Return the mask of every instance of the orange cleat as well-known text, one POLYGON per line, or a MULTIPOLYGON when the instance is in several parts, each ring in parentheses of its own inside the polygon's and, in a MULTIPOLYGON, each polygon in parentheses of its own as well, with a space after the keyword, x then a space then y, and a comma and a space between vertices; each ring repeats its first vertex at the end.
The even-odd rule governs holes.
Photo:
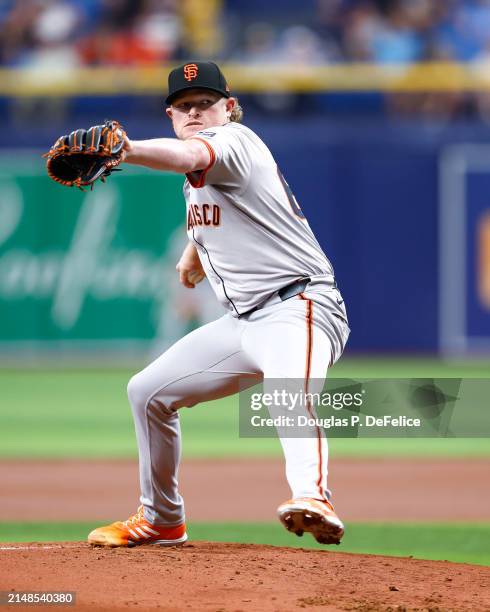
POLYGON ((185 524, 174 526, 170 526, 155 525, 148 522, 144 517, 143 506, 140 506, 136 514, 123 522, 119 521, 107 526, 97 528, 88 535, 88 542, 95 546, 118 547, 131 547, 142 544, 150 544, 164 546, 175 546, 182 545, 187 539, 185 524))
POLYGON ((324 544, 339 544, 344 532, 344 525, 336 514, 332 506, 329 502, 312 498, 295 498, 287 501, 280 505, 277 510, 278 516, 283 525, 290 531, 301 537, 304 532, 310 532, 319 543, 324 544))

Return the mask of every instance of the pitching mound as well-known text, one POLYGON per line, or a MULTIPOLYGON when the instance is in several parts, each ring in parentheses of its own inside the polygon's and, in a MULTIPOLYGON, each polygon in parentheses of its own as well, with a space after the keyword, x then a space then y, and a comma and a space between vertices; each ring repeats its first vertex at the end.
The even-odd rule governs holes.
POLYGON ((377 556, 366 556, 334 552, 330 549, 321 551, 238 544, 195 542, 179 548, 141 547, 130 549, 111 549, 91 548, 86 543, 0 544, 0 590, 33 591, 76 591, 76 610, 126 610, 134 606, 140 610, 161 609, 166 611, 283 612, 301 609, 327 611, 335 610, 376 611, 473 611, 490 609, 490 568, 469 565, 377 556))

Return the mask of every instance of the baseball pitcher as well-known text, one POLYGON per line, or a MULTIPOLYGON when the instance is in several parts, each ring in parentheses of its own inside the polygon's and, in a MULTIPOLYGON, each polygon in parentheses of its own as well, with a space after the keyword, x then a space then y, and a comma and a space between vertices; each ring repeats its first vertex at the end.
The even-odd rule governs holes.
MULTIPOLYGON (((88 541, 95 546, 132 546, 140 544, 178 545, 186 542, 184 504, 178 488, 177 476, 181 451, 181 438, 178 409, 236 393, 241 388, 263 381, 266 389, 270 381, 293 381, 297 392, 321 392, 328 368, 341 356, 349 334, 345 307, 335 281, 332 266, 322 250, 269 149, 255 133, 241 123, 242 111, 217 64, 197 61, 177 68, 169 74, 167 111, 177 138, 131 141, 117 122, 107 122, 100 131, 106 142, 107 163, 99 166, 99 176, 106 176, 120 161, 183 174, 188 243, 176 267, 182 284, 191 289, 206 277, 226 312, 221 318, 189 333, 129 381, 128 390, 138 441, 141 496, 138 512, 125 521, 97 528, 89 534, 88 541), (113 144, 117 154, 110 156, 113 144)), ((278 517, 287 529, 299 535, 310 531, 317 541, 326 544, 339 543, 345 528, 333 509, 327 482, 327 443, 322 429, 312 424, 307 435, 296 437, 279 434, 285 458, 287 479, 293 495, 278 507, 278 517)), ((72 135, 58 140, 54 149, 67 153, 74 141, 72 135)), ((315 407, 308 402, 294 409, 308 417, 315 417, 315 407)), ((69 178, 79 186, 91 183, 83 172, 69 178)), ((78 164, 81 156, 86 136, 78 132, 78 164)), ((278 416, 285 407, 270 407, 271 416, 278 416)))

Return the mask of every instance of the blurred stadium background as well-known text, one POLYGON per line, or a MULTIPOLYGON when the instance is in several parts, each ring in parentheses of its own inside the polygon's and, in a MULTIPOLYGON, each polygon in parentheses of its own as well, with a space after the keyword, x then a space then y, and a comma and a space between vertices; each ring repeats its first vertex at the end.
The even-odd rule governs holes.
MULTIPOLYGON (((192 327, 221 315, 205 283, 193 292, 179 288, 174 268, 185 239, 181 177, 129 168, 89 193, 62 188, 47 178, 41 156, 61 134, 111 118, 119 119, 133 139, 172 135, 163 104, 168 70, 189 58, 218 60, 246 112, 244 120, 270 147, 333 265, 346 302, 352 331, 347 352, 334 374, 356 377, 489 377, 490 371, 490 4, 489 0, 287 0, 271 3, 246 0, 0 0, 0 453, 4 475, 12 459, 123 458, 137 456, 124 384, 132 374, 192 327)), ((183 415, 186 457, 277 456, 280 450, 273 440, 238 440, 234 398, 183 415)), ((484 438, 469 440, 332 440, 333 457, 489 457, 490 446, 484 438)), ((1 539, 42 538, 41 531, 23 531, 5 499, 1 539)))

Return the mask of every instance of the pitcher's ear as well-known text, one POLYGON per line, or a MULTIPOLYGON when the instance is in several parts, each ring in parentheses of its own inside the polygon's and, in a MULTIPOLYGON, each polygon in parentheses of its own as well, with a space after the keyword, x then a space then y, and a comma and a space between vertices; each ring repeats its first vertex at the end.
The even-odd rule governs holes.
POLYGON ((236 106, 236 99, 232 97, 231 97, 226 100, 226 109, 228 116, 229 119, 230 117, 234 107, 236 106))

